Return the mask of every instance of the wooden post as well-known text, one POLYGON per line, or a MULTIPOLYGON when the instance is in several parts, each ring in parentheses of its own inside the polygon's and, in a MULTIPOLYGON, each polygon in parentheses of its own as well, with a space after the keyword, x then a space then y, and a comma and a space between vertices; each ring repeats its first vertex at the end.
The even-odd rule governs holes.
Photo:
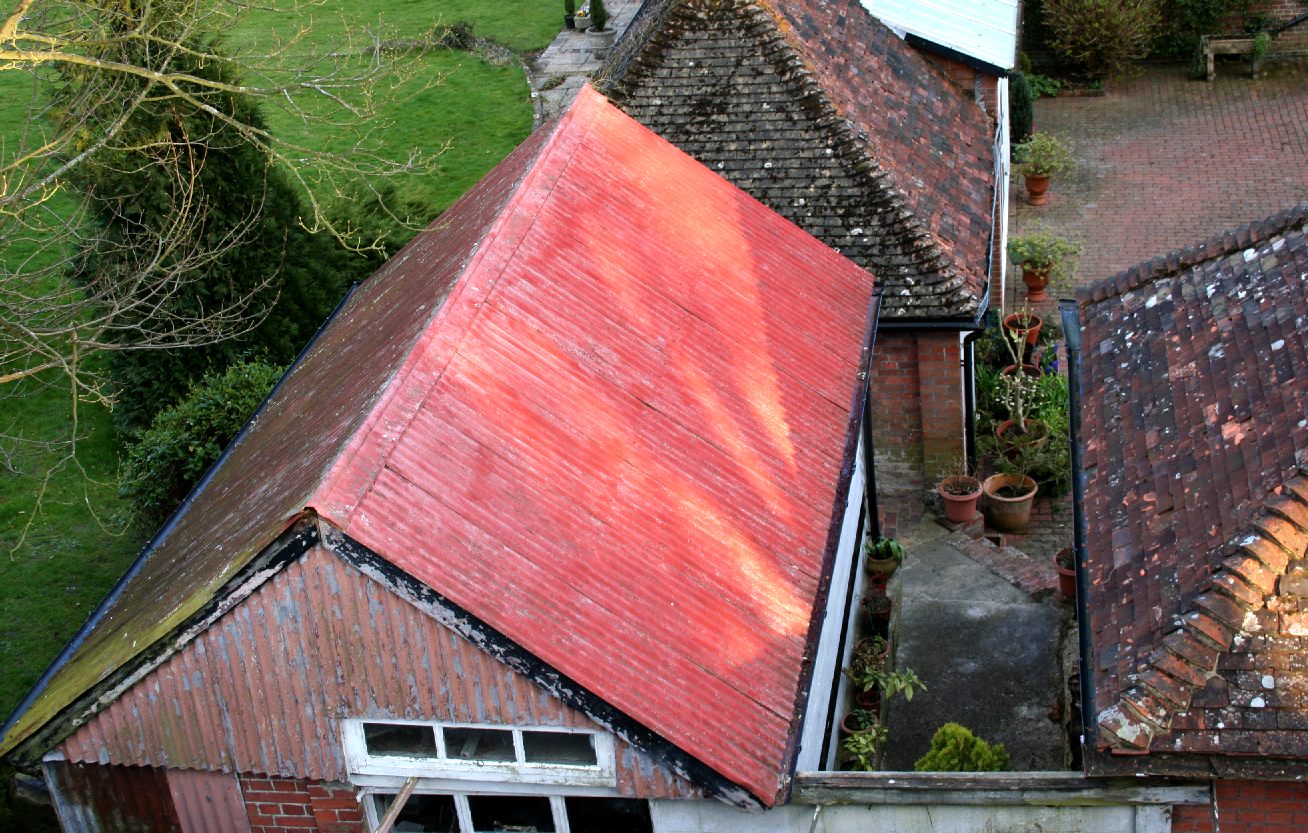
POLYGON ((379 824, 374 833, 389 833, 407 801, 415 789, 419 778, 415 776, 407 779, 385 816, 379 824))

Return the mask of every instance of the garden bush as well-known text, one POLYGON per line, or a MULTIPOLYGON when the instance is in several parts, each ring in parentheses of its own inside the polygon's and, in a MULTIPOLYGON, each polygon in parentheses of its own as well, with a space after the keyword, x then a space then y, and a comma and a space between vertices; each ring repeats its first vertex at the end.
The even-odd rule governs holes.
POLYGON ((950 722, 940 727, 932 738, 930 751, 915 762, 915 771, 969 772, 1002 771, 1009 767, 1010 757, 1002 743, 992 744, 976 736, 964 726, 950 722))
POLYGON ((1060 55, 1083 70, 1091 79, 1102 79, 1122 76, 1130 72, 1136 62, 1148 54, 1161 21, 1159 0, 1044 0, 1044 16, 1052 35, 1051 44, 1060 55))
POLYGON ((1025 73, 1015 72, 1010 74, 1009 83, 1010 108, 1009 115, 1010 142, 1015 146, 1028 140, 1032 132, 1034 95, 1025 73))
POLYGON ((281 377, 283 368, 260 361, 241 361, 231 365, 224 372, 207 375, 178 403, 162 411, 137 443, 130 447, 123 469, 120 491, 132 504, 133 520, 142 525, 157 526, 175 509, 237 434, 281 377))

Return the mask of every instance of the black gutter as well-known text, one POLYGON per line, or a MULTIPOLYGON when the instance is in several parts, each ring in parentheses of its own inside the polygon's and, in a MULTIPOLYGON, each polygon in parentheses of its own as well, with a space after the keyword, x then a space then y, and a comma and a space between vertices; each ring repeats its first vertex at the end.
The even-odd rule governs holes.
POLYGON ((874 539, 881 537, 881 528, 876 491, 876 483, 870 385, 871 363, 875 348, 876 334, 878 329, 883 290, 876 286, 868 313, 869 318, 868 337, 861 360, 860 382, 862 405, 862 421, 863 459, 865 470, 865 491, 871 528, 874 539))
POLYGON ((1308 13, 1300 15, 1281 26, 1271 31, 1271 35, 1278 35, 1308 20, 1308 13))
POLYGON ((905 35, 905 41, 910 45, 923 50, 958 62, 995 77, 1002 78, 1008 76, 1009 70, 962 52, 927 39, 908 31, 905 35))
POLYGON ((1093 646, 1089 612, 1089 575, 1087 559, 1087 525, 1084 502, 1085 496, 1085 477, 1079 439, 1081 434, 1081 334, 1077 303, 1072 300, 1061 300, 1059 304, 1068 358, 1069 415, 1074 517, 1074 540, 1076 595, 1075 600, 1080 661, 1082 745, 1087 748, 1091 742, 1090 732, 1098 712, 1095 705, 1092 656, 1093 646))
POLYGON ((92 612, 85 623, 54 659, 0 727, 0 741, 4 738, 19 718, 42 693, 53 677, 82 645, 103 618, 109 608, 120 598, 128 583, 140 573, 149 557, 175 528, 196 498, 211 481, 270 401, 316 343, 326 328, 337 316, 360 285, 356 281, 347 291, 335 308, 296 357, 292 364, 262 401, 237 434, 165 523, 145 545, 136 559, 103 600, 92 612))

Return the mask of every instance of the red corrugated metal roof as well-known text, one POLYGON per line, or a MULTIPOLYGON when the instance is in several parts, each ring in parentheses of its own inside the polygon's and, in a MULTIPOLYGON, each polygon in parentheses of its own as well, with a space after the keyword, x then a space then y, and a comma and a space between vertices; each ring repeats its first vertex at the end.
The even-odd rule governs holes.
MULTIPOLYGON (((271 406, 275 414, 311 403, 341 425, 318 440, 340 450, 302 504, 290 488, 269 504, 275 514, 303 504, 626 714, 770 805, 784 790, 798 730, 804 662, 846 439, 873 279, 846 260, 628 118, 587 88, 562 118, 490 176, 480 198, 462 202, 365 285, 296 373, 323 385, 379 392, 337 401, 291 377, 271 406)), ((266 458, 227 461, 256 471, 277 467, 275 443, 265 439, 266 458)), ((211 512, 202 493, 187 514, 211 512)), ((242 503, 223 512, 260 512, 242 503)))
POLYGON ((839 474, 871 286, 870 276, 587 91, 582 94, 399 374, 389 396, 310 501, 328 520, 521 644, 604 699, 767 802, 775 799, 788 769, 801 669, 839 474))

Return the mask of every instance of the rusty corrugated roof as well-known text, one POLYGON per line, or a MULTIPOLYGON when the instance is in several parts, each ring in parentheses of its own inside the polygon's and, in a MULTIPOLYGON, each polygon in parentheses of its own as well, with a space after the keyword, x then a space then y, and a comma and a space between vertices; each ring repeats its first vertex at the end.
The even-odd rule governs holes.
POLYGON ((123 636, 159 637, 168 628, 129 626, 128 617, 205 596, 304 506, 766 804, 785 792, 803 701, 804 664, 847 440, 872 278, 857 267, 649 132, 587 89, 560 121, 542 130, 365 285, 324 334, 164 545, 151 589, 130 582, 110 633, 95 633, 42 698, 45 720, 123 659, 123 636), (268 482, 258 500, 235 493, 268 482), (226 524, 239 525, 236 541, 222 536, 226 524))

